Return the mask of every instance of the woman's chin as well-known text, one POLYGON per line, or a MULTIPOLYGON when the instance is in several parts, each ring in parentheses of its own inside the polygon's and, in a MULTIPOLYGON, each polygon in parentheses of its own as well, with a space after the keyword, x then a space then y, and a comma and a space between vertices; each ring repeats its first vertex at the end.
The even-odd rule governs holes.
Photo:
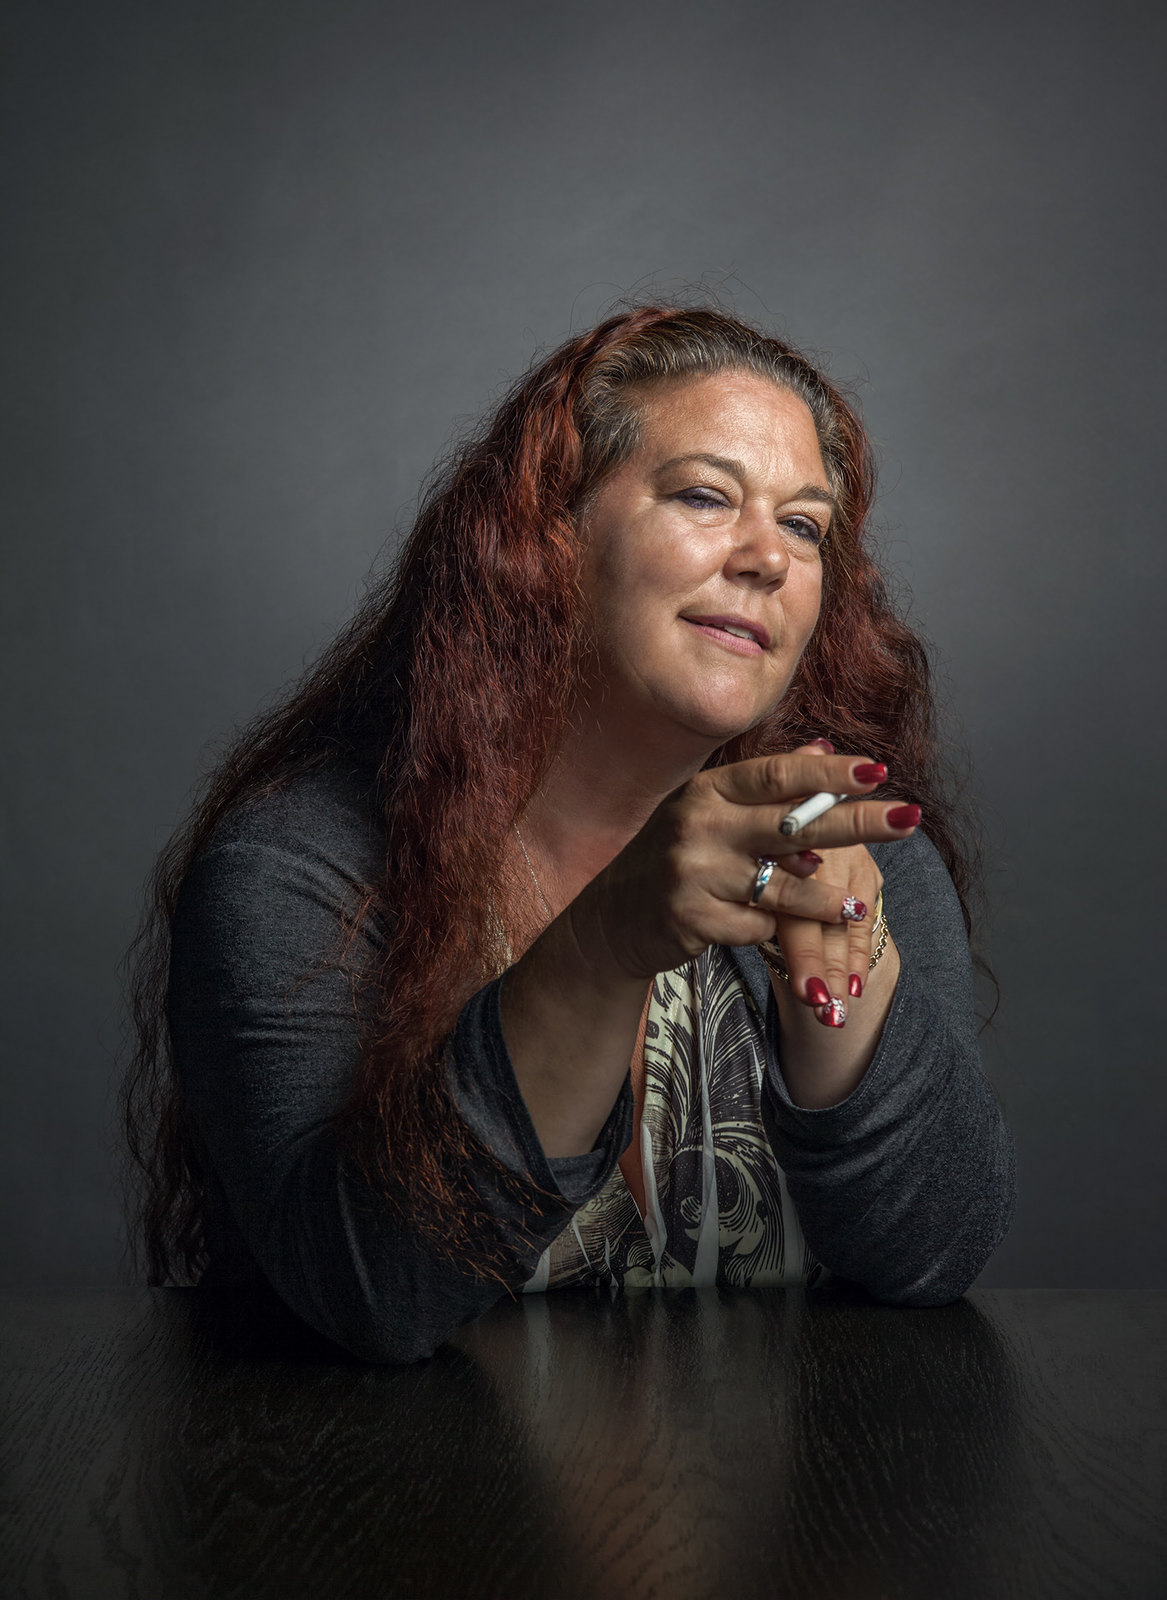
POLYGON ((724 705, 697 704, 684 708, 675 708, 672 718, 695 737, 714 745, 723 744, 747 732, 766 716, 770 707, 759 710, 755 704, 745 707, 731 707, 724 705))
POLYGON ((641 747, 646 755, 651 750, 680 742, 695 747, 706 745, 710 751, 752 729, 772 711, 774 701, 759 705, 757 697, 737 694, 693 693, 685 696, 669 692, 670 685, 642 685, 642 693, 623 702, 601 689, 581 698, 574 715, 580 725, 606 726, 625 748, 641 747))

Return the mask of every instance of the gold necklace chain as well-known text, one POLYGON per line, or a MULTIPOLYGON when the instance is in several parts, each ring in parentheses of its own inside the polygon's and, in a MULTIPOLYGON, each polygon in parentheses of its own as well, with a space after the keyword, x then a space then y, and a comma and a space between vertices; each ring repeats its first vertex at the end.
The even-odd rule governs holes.
POLYGON ((514 831, 527 864, 533 881, 540 898, 549 918, 554 920, 554 915, 541 887, 516 820, 513 824, 514 831))

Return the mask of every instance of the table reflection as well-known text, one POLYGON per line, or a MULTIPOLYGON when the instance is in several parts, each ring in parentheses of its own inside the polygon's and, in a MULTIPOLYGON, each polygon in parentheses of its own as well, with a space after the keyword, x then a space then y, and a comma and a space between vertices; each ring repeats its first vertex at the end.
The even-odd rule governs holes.
POLYGON ((866 1597, 905 1593, 986 1596, 1009 1565, 1009 1506, 1017 1504, 1015 1429, 1017 1387, 1004 1340, 971 1302, 917 1312, 875 1306, 860 1292, 839 1287, 762 1296, 730 1290, 658 1291, 617 1297, 571 1292, 526 1298, 513 1316, 485 1319, 459 1336, 459 1344, 494 1378, 496 1402, 520 1431, 555 1504, 559 1535, 570 1548, 571 1593, 692 1598, 744 1592, 866 1597), (520 1330, 524 1362, 517 1370, 515 1355, 520 1330))

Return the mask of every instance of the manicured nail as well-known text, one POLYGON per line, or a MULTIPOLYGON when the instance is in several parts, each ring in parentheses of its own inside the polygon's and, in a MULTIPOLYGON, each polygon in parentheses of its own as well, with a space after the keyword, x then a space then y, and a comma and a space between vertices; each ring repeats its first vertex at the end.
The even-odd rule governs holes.
POLYGON ((888 773, 887 767, 882 763, 858 763, 852 769, 852 780, 862 784, 873 783, 880 783, 886 780, 888 773))
POLYGON ((829 1005, 832 1000, 830 992, 824 981, 818 977, 811 977, 806 984, 806 995, 809 1002, 816 1007, 829 1005))
POLYGON ((835 747, 831 741, 823 737, 808 741, 810 747, 816 747, 821 748, 827 753, 835 753, 835 747))
POLYGON ((866 904, 851 894, 844 898, 842 905, 842 915, 845 920, 856 922, 864 920, 867 914, 866 904))
POLYGON ((859 998, 862 993, 862 982, 860 976, 854 972, 849 975, 848 987, 849 995, 853 998, 859 998))
POLYGON ((812 850, 806 850, 798 853, 798 859, 817 866, 822 864, 823 858, 817 853, 812 850))
POLYGON ((920 806, 916 804, 906 804, 891 808, 885 815, 885 822, 890 826, 896 829, 906 829, 917 826, 921 820, 922 812, 920 806))
POLYGON ((843 1002, 836 998, 831 998, 821 1009, 818 1013, 819 1020, 826 1026, 840 1028, 845 1025, 846 1017, 846 1009, 843 1002))

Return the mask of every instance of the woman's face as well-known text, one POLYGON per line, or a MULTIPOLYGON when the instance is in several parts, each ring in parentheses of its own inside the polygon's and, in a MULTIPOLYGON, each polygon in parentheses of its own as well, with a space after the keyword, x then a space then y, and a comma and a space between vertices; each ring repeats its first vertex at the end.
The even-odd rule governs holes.
POLYGON ((797 396, 752 373, 732 372, 681 381, 650 391, 642 404, 641 447, 604 481, 584 522, 583 589, 593 608, 602 699, 592 707, 628 730, 667 723, 712 747, 760 722, 785 692, 818 617, 821 595, 820 541, 830 524, 831 496, 811 413, 797 396))

